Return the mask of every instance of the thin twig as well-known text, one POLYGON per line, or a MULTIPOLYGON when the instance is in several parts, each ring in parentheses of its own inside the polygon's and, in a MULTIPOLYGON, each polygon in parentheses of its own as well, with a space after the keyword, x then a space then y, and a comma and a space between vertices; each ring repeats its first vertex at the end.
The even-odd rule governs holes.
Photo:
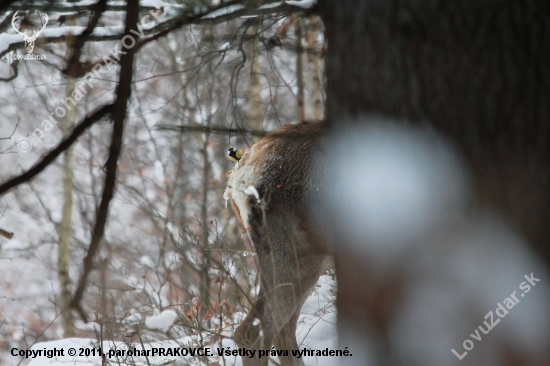
POLYGON ((20 116, 14 128, 14 129, 10 135, 8 136, 10 137, 0 137, 0 140, 10 140, 14 134, 15 132, 16 131, 21 119, 21 118, 20 116))

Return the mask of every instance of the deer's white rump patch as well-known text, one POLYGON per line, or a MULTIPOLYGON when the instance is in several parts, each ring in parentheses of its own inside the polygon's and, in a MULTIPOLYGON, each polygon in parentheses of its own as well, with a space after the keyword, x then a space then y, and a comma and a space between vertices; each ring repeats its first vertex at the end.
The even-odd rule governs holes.
POLYGON ((241 160, 241 164, 231 171, 227 187, 224 193, 224 200, 230 200, 237 207, 244 227, 248 229, 249 222, 248 221, 248 217, 250 208, 247 202, 247 195, 246 191, 251 186, 255 188, 259 178, 258 173, 254 166, 243 164, 242 159, 241 160))

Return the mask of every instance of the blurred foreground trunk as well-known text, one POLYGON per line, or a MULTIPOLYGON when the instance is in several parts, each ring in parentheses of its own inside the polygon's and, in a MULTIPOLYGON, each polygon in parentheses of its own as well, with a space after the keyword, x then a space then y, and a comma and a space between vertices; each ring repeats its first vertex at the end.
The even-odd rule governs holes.
MULTIPOLYGON (((408 1, 374 1, 364 2, 327 0, 321 3, 329 48, 326 61, 327 83, 327 119, 335 130, 349 127, 352 131, 370 119, 353 117, 380 115, 434 128, 454 143, 465 157, 473 175, 476 204, 481 208, 494 210, 512 225, 547 264, 550 258, 550 91, 550 3, 543 1, 408 1)), ((339 324, 351 324, 360 332, 368 327, 377 327, 378 341, 390 353, 389 325, 395 318, 392 308, 397 306, 396 294, 405 281, 398 273, 377 282, 349 249, 337 251, 339 324)), ((494 242, 494 251, 499 254, 499 243, 494 242)), ((522 359, 510 357, 509 364, 522 359)))

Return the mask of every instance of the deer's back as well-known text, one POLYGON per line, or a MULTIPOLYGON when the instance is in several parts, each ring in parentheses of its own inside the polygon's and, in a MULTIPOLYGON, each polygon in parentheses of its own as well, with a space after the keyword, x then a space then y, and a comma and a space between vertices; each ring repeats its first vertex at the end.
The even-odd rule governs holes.
POLYGON ((312 230, 307 218, 309 205, 318 201, 323 191, 324 175, 322 164, 313 164, 314 160, 322 153, 324 125, 319 122, 303 122, 295 125, 286 125, 257 142, 240 160, 237 167, 232 171, 224 197, 229 200, 242 223, 250 234, 253 242, 258 242, 252 237, 255 232, 259 237, 261 226, 272 225, 286 225, 286 230, 293 231, 298 230, 302 233, 294 233, 299 236, 312 230), (243 192, 251 186, 256 189, 260 198, 259 203, 253 195, 248 195, 243 192))

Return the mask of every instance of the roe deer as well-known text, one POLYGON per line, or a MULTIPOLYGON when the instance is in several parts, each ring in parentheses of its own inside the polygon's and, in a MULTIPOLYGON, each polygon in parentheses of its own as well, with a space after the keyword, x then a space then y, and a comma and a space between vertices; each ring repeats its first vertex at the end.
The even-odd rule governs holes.
POLYGON ((230 201, 239 221, 246 229, 256 251, 259 265, 260 290, 256 301, 245 319, 235 332, 235 339, 240 347, 256 350, 254 358, 243 357, 243 365, 267 365, 269 357, 258 358, 258 350, 270 350, 273 344, 280 350, 288 350, 289 356, 278 357, 282 365, 303 365, 302 359, 293 358, 291 350, 298 349, 295 333, 300 311, 311 290, 330 262, 330 252, 317 236, 320 230, 308 218, 308 210, 319 201, 323 193, 324 169, 320 164, 312 164, 314 157, 319 154, 323 144, 324 124, 317 122, 303 122, 295 125, 287 125, 270 134, 254 145, 239 161, 230 176, 224 198, 230 201))

